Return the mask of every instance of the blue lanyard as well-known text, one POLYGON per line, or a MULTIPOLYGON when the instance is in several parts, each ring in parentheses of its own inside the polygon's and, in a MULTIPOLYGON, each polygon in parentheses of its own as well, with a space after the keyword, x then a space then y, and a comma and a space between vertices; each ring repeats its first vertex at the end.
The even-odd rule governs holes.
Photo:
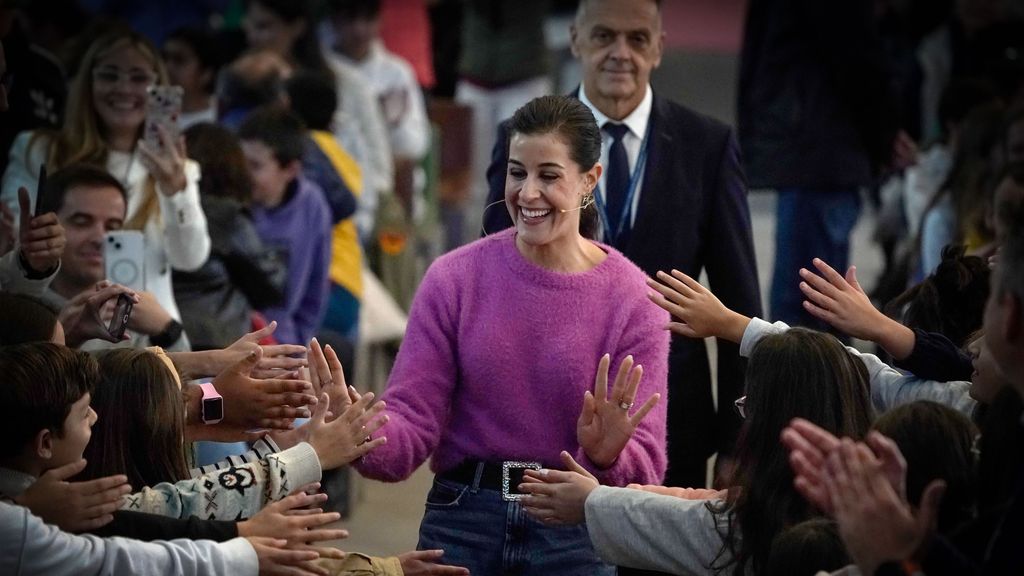
POLYGON ((627 195, 618 224, 617 228, 613 233, 610 229, 609 219, 606 204, 602 198, 602 194, 595 194, 595 200, 597 204, 600 218, 605 232, 606 240, 609 244, 613 244, 621 235, 628 221, 631 220, 633 201, 640 179, 640 175, 644 170, 648 149, 650 130, 650 120, 648 122, 640 152, 629 180, 627 195))

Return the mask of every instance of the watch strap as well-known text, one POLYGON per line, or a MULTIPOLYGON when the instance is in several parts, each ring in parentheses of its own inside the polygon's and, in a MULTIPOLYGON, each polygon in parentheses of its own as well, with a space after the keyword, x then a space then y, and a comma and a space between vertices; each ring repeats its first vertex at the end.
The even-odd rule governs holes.
POLYGON ((159 333, 149 337, 150 343, 155 346, 159 346, 163 348, 170 348, 180 340, 183 332, 183 326, 177 320, 171 319, 165 328, 159 333))

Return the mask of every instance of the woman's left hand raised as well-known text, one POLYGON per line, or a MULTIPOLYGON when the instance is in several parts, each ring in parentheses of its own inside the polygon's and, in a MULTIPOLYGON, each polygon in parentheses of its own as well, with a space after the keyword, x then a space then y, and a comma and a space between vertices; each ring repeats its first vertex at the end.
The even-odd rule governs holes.
POLYGON ((187 155, 184 137, 179 137, 176 142, 164 126, 160 125, 158 127, 162 144, 162 150, 154 150, 143 140, 138 141, 138 148, 141 154, 141 160, 143 164, 156 181, 159 192, 166 196, 172 196, 184 190, 187 186, 187 179, 185 171, 185 162, 187 155))
POLYGON ((639 383, 643 372, 642 366, 633 364, 633 356, 627 356, 621 363, 610 394, 607 389, 610 356, 606 354, 601 358, 597 373, 594 392, 585 392, 583 407, 577 425, 577 440, 591 462, 603 470, 612 466, 640 423, 660 399, 660 394, 654 394, 630 416, 630 412, 635 402, 639 383))

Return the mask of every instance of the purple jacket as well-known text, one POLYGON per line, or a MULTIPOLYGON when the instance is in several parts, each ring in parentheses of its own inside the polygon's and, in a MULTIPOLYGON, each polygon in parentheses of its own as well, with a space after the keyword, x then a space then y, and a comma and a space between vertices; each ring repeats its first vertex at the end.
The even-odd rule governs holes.
POLYGON ((331 254, 331 213, 322 192, 315 183, 300 177, 290 187, 288 200, 276 207, 269 209, 256 205, 252 207, 253 220, 259 235, 268 250, 277 252, 287 271, 284 305, 260 310, 269 320, 276 320, 279 324, 274 336, 281 343, 306 345, 315 334, 321 323, 326 307, 329 288, 328 271, 331 254))

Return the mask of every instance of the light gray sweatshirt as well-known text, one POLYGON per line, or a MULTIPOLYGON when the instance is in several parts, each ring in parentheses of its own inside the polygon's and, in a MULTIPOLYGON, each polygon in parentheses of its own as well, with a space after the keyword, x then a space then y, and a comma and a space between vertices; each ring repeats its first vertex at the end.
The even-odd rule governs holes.
MULTIPOLYGON (((876 411, 880 414, 897 406, 920 400, 931 400, 950 407, 970 417, 976 405, 976 401, 969 396, 970 382, 963 381, 941 382, 922 379, 910 374, 903 374, 885 363, 875 355, 863 353, 847 345, 847 350, 864 364, 870 376, 871 400, 876 411)), ((785 322, 770 323, 758 318, 752 318, 743 335, 740 345, 740 354, 744 357, 749 357, 757 343, 765 336, 784 332, 790 328, 785 322)))
POLYGON ((716 558, 723 546, 722 534, 728 530, 729 514, 714 515, 709 508, 721 502, 717 500, 690 500, 632 489, 601 486, 591 492, 585 503, 586 525, 594 548, 603 561, 621 566, 694 576, 708 574, 712 564, 722 565, 730 561, 732 557, 727 551, 722 558, 716 558))
POLYGON ((76 575, 171 574, 188 576, 227 575, 256 575, 258 571, 258 559, 254 550, 247 540, 238 538, 222 543, 186 540, 144 542, 117 537, 105 538, 67 533, 54 526, 46 524, 23 507, 0 501, 0 574, 11 576, 43 575, 48 576, 76 575))

